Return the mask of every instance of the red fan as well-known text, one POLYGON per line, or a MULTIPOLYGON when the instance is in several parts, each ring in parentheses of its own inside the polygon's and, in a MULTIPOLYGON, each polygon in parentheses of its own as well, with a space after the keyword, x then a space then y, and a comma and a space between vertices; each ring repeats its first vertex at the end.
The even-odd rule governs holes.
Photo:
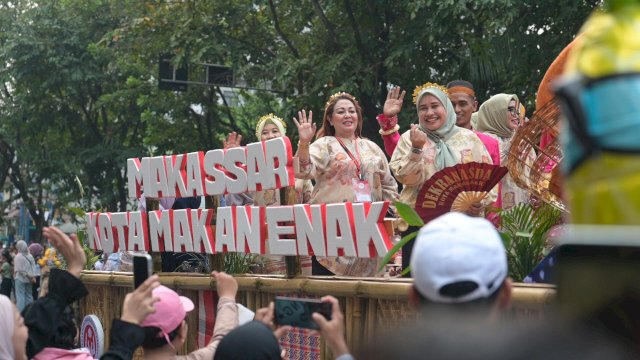
POLYGON ((424 183, 417 197, 415 209, 425 223, 449 211, 456 211, 463 212, 469 209, 471 205, 481 201, 509 171, 506 167, 483 163, 471 162, 445 168, 435 174, 424 183))

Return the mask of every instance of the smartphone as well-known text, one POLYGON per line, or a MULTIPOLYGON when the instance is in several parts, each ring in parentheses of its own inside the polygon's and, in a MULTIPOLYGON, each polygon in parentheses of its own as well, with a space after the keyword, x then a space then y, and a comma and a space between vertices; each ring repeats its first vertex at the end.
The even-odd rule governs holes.
POLYGON ((319 299, 311 299, 284 297, 277 296, 275 299, 275 322, 279 325, 290 325, 296 327, 306 328, 315 330, 319 330, 317 323, 313 320, 312 315, 315 312, 319 313, 324 316, 327 320, 331 320, 332 304, 328 302, 323 302, 319 299))
POLYGON ((134 287, 134 288, 138 288, 142 283, 152 275, 152 257, 148 254, 136 254, 133 258, 134 287))

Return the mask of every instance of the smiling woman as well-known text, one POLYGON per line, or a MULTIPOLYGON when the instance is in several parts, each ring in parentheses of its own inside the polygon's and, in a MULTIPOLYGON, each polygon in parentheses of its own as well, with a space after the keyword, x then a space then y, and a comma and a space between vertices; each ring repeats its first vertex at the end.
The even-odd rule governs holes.
MULTIPOLYGON (((513 136, 515 132, 520 124, 520 105, 518 97, 513 94, 496 94, 482 104, 478 113, 478 117, 477 130, 497 140, 499 144, 501 163, 506 163, 513 136)), ((529 202, 530 192, 516 185, 510 175, 506 175, 501 182, 500 197, 501 208, 505 210, 509 209, 520 203, 529 202)), ((532 148, 528 154, 522 154, 525 162, 527 164, 526 169, 530 169, 535 158, 535 152, 532 148)), ((528 179, 528 172, 524 177, 528 179)))
MULTIPOLYGON (((399 182, 404 184, 400 197, 400 201, 414 207, 419 193, 424 183, 439 171, 457 164, 473 162, 486 163, 492 163, 490 156, 484 145, 473 131, 456 126, 456 115, 446 89, 442 85, 427 83, 416 88, 414 92, 414 101, 417 111, 419 123, 411 125, 411 129, 402 134, 390 162, 390 167, 399 182)), ((402 249, 403 268, 408 267, 413 244, 413 240, 402 249)), ((478 216, 482 211, 482 204, 478 204, 474 208, 478 216)), ((411 228, 406 232, 411 232, 416 229, 411 228)))
MULTIPOLYGON (((298 129, 300 142, 294 160, 295 174, 298 179, 314 179, 316 184, 310 199, 310 204, 325 203, 384 201, 394 201, 397 197, 397 184, 392 175, 384 152, 373 142, 360 137, 363 119, 361 109, 357 101, 352 95, 341 92, 331 96, 325 107, 322 125, 318 132, 316 142, 310 143, 317 131, 312 119, 312 112, 300 111, 294 121, 298 129)), ((377 269, 376 262, 366 259, 324 258, 319 261, 337 275, 369 276, 375 274, 377 269)), ((314 263, 316 270, 318 264, 314 263)))

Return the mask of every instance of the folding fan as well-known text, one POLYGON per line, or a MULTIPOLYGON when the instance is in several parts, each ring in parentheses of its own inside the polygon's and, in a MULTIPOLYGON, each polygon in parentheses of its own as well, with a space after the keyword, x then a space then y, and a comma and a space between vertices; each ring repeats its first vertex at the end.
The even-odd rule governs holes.
POLYGON ((469 209, 471 205, 482 200, 508 172, 507 168, 496 165, 475 162, 472 162, 445 168, 435 174, 424 183, 417 197, 415 209, 425 223, 449 211, 456 211, 463 212, 469 209))

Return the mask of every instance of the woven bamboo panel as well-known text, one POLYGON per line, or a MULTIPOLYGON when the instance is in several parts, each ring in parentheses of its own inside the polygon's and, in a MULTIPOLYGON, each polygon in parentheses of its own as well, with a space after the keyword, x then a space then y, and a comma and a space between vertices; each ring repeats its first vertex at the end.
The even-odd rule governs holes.
MULTIPOLYGON (((347 342, 350 347, 356 348, 386 331, 400 325, 405 326, 416 319, 415 312, 408 306, 407 293, 412 283, 411 279, 362 279, 331 277, 314 277, 289 279, 284 276, 266 275, 264 276, 237 276, 239 287, 237 301, 253 310, 268 306, 276 295, 281 295, 318 298, 330 294, 338 298, 344 313, 347 342)), ((120 316, 122 303, 127 292, 131 291, 132 274, 84 272, 81 278, 89 290, 89 295, 80 302, 81 315, 95 314, 102 320, 108 345, 112 319, 120 316)), ((515 284, 512 298, 513 302, 511 316, 518 318, 539 318, 548 312, 549 305, 555 295, 554 287, 541 285, 515 284)), ((196 302, 198 291, 215 289, 215 280, 209 276, 195 274, 173 273, 160 273, 160 282, 196 302)), ((189 340, 179 353, 185 354, 196 349, 197 315, 195 311, 186 316, 189 327, 189 340)), ((320 360, 332 358, 322 342, 320 343, 320 360)), ((142 359, 139 351, 134 359, 142 359)), ((299 336, 300 341, 305 339, 299 336)))
POLYGON ((566 207, 561 198, 561 190, 562 180, 559 169, 559 163, 564 159, 558 137, 560 124, 560 109, 554 101, 549 101, 546 105, 536 112, 528 122, 519 127, 512 139, 506 165, 513 180, 520 187, 528 190, 541 200, 558 208, 566 212, 566 207), (552 136, 553 140, 544 149, 540 145, 540 140, 544 133, 552 136), (528 156, 533 150, 536 155, 535 160, 531 163, 528 156))

